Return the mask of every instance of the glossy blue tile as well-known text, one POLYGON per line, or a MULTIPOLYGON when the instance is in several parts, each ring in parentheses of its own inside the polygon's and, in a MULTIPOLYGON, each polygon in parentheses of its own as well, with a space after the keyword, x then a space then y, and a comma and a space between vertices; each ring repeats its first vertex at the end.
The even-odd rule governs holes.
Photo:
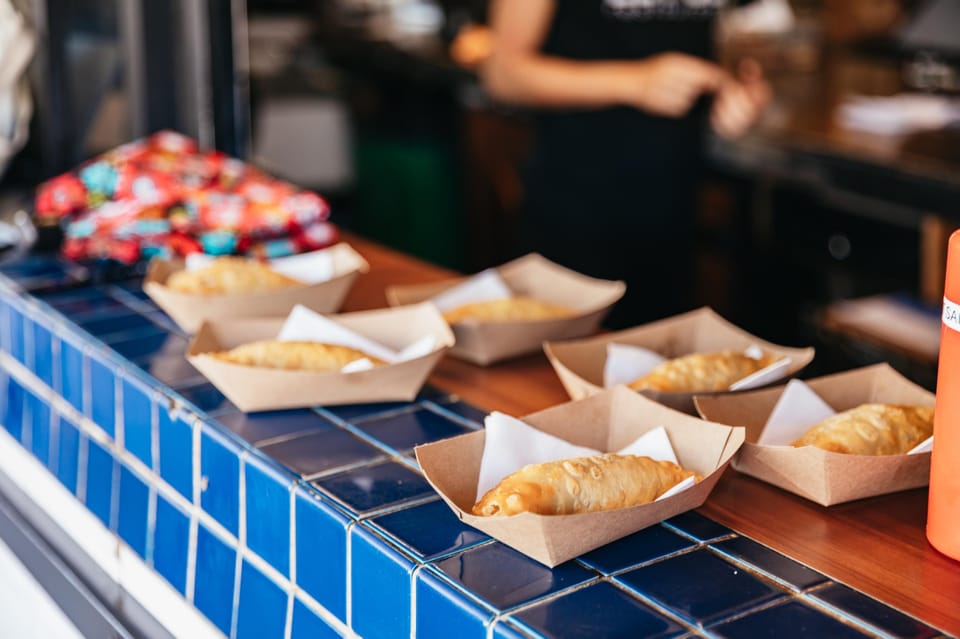
POLYGON ((373 533, 361 526, 355 526, 351 531, 351 622, 353 630, 361 636, 370 639, 410 636, 411 623, 411 574, 416 564, 373 533))
POLYGON ((35 295, 40 299, 61 313, 69 318, 73 318, 89 314, 100 313, 111 313, 119 310, 123 311, 124 307, 120 302, 110 297, 103 291, 97 288, 84 288, 79 290, 56 292, 35 295))
POLYGON ((462 418, 478 427, 483 426, 483 421, 487 413, 484 411, 464 401, 457 401, 450 403, 446 403, 442 405, 442 409, 454 413, 462 418))
POLYGON ((161 353, 156 353, 133 359, 133 363, 161 383, 170 386, 180 385, 184 386, 202 383, 204 378, 189 362, 182 354, 176 355, 169 355, 161 353))
POLYGON ((100 338, 114 334, 138 332, 144 329, 155 329, 156 327, 149 319, 131 311, 105 314, 99 314, 75 319, 75 323, 94 336, 100 338))
POLYGON ((8 305, 9 337, 10 342, 9 349, 10 354, 19 362, 26 364, 26 357, 27 349, 25 331, 25 319, 22 313, 18 309, 8 305))
POLYGON ((368 466, 325 477, 314 482, 353 512, 362 513, 397 504, 403 501, 426 497, 435 493, 432 488, 422 476, 394 461, 373 466, 368 466))
POLYGON ((298 599, 294 599, 291 639, 338 639, 341 635, 298 599))
POLYGON ((177 393, 192 404, 198 409, 211 415, 217 415, 232 412, 238 412, 238 410, 214 385, 207 383, 203 383, 199 385, 176 389, 177 393))
POLYGON ((568 562, 550 569, 497 542, 468 550, 434 564, 450 578, 498 610, 505 610, 587 581, 595 577, 593 573, 573 562, 568 562))
POLYGON ((90 375, 90 404, 85 413, 92 421, 106 431, 111 438, 115 437, 115 375, 111 367, 94 357, 88 358, 90 375))
POLYGON ((637 592, 657 602, 691 623, 705 625, 783 596, 785 592, 755 577, 748 572, 727 562, 705 549, 701 549, 642 567, 617 576, 616 580, 637 592))
MULTIPOLYGON (((39 397, 28 391, 27 393, 28 409, 32 426, 30 436, 30 447, 35 457, 45 466, 49 466, 50 458, 50 435, 51 413, 49 405, 39 397)), ((25 432, 22 436, 25 443, 26 439, 25 432)))
POLYGON ((111 511, 114 471, 114 459, 110 453, 95 441, 86 438, 87 450, 87 460, 85 494, 85 503, 88 509, 96 515, 107 527, 111 527, 111 511))
POLYGON ((10 352, 10 345, 11 339, 10 332, 11 316, 13 312, 4 298, 0 295, 0 349, 4 352, 10 352))
POLYGON ((135 300, 139 302, 150 302, 151 300, 142 287, 142 281, 138 278, 128 282, 113 284, 106 288, 107 292, 111 295, 125 301, 129 299, 135 300))
POLYGON ((580 557, 580 561, 601 572, 608 574, 650 561, 693 546, 695 542, 683 537, 660 525, 655 525, 613 542, 580 557))
POLYGON ((238 532, 239 502, 239 448, 214 431, 210 425, 203 424, 201 436, 201 507, 235 536, 238 532))
POLYGON ((78 460, 80 433, 76 425, 71 420, 59 415, 58 433, 58 453, 57 476, 61 482, 70 492, 75 494, 77 486, 78 460))
POLYGON ((382 418, 363 421, 357 427, 368 435, 396 451, 407 451, 418 445, 462 434, 473 430, 427 409, 416 410, 382 418))
POLYGON ((533 635, 523 631, 512 625, 509 621, 501 619, 494 626, 492 632, 493 639, 530 639, 533 635))
POLYGON ((484 639, 486 635, 486 625, 494 617, 494 611, 470 599, 429 570, 421 570, 416 576, 416 637, 425 639, 455 637, 459 639, 484 639))
POLYGON ((302 488, 298 488, 296 499, 296 581, 299 586, 326 609, 342 621, 346 621, 346 608, 345 585, 347 581, 347 527, 351 520, 338 510, 320 500, 317 496, 302 488))
POLYGON ((711 633, 717 636, 732 639, 778 639, 784 637, 828 637, 832 639, 859 639, 868 636, 837 620, 797 601, 793 600, 784 604, 765 609, 728 622, 711 627, 711 633))
POLYGON ((259 555, 282 574, 289 577, 290 533, 290 493, 293 480, 268 466, 251 455, 245 460, 244 470, 246 501, 246 542, 248 547, 259 555))
POLYGON ((733 531, 696 512, 688 511, 665 521, 664 524, 699 541, 705 542, 733 534, 733 531))
POLYGON ((27 401, 27 391, 14 379, 8 377, 8 381, 0 418, 4 427, 16 439, 20 441, 24 427, 24 421, 29 418, 29 412, 26 405, 27 401))
POLYGON ((773 550, 744 537, 737 537, 732 539, 714 544, 713 547, 721 552, 753 566, 767 574, 772 576, 792 586, 799 591, 827 581, 824 575, 786 557, 773 550))
POLYGON ((812 596, 851 617, 865 623, 890 636, 919 639, 937 636, 939 633, 926 625, 874 599, 840 584, 834 583, 816 591, 812 596))
POLYGON ((137 382, 124 378, 122 382, 122 405, 125 449, 142 461, 148 467, 153 468, 152 443, 154 403, 151 397, 151 391, 137 382))
POLYGON ((233 609, 236 554, 236 548, 221 539, 201 524, 197 532, 197 544, 194 593, 193 603, 207 618, 225 634, 230 635, 233 609))
POLYGON ((82 348, 72 341, 65 339, 60 340, 60 365, 59 386, 58 390, 67 402, 79 411, 83 411, 83 384, 84 372, 82 348))
POLYGON ((511 618, 540 636, 549 638, 590 639, 594 637, 632 637, 659 638, 676 637, 688 631, 682 626, 609 583, 600 582, 539 604, 512 615, 511 618))
POLYGON ((287 595, 279 586, 250 564, 244 561, 242 566, 236 634, 237 639, 261 639, 271 637, 280 637, 284 636, 288 599, 287 595))
POLYGON ((413 405, 411 402, 388 402, 355 404, 323 407, 319 409, 321 413, 340 421, 350 423, 373 416, 406 408, 413 405))
POLYGON ((54 336, 48 328, 38 323, 34 323, 33 330, 34 371, 39 379, 49 387, 54 389, 55 367, 59 362, 55 362, 54 345, 54 336))
POLYGON ((420 559, 425 561, 473 546, 489 539, 487 535, 463 523, 444 501, 439 500, 379 516, 368 521, 369 524, 390 537, 401 546, 410 551, 420 559))
POLYGON ((171 410, 161 405, 158 409, 158 466, 160 476, 183 496, 192 502, 193 498, 193 435, 191 423, 187 421, 189 415, 179 410, 171 410))
POLYGON ((320 430, 330 430, 334 428, 330 422, 313 411, 306 409, 271 411, 250 414, 236 413, 221 416, 218 421, 247 441, 253 443, 262 442, 280 437, 320 430))
POLYGON ((147 527, 149 496, 149 487, 125 465, 120 464, 119 505, 117 531, 121 538, 142 558, 146 558, 147 538, 147 527))
POLYGON ((277 443, 265 446, 261 450, 285 466, 304 476, 308 476, 361 462, 374 460, 383 456, 379 451, 346 431, 338 429, 327 429, 318 432, 302 435, 277 443))
POLYGON ((178 335, 174 335, 159 328, 134 333, 124 333, 116 335, 114 339, 105 339, 109 347, 125 358, 131 360, 139 360, 150 357, 183 357, 188 344, 186 339, 178 335))
POLYGON ((187 561, 189 542, 189 517, 176 506, 161 496, 157 496, 157 500, 153 550, 153 567, 176 589, 183 595, 186 591, 187 561))

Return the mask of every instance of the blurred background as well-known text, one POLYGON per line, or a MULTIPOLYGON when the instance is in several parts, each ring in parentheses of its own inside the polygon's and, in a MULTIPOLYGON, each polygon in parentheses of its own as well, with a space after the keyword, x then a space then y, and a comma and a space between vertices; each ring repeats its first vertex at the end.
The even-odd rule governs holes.
MULTIPOLYGON (((521 220, 521 171, 534 134, 529 111, 496 103, 484 92, 476 72, 489 52, 485 1, 471 0, 15 0, 36 36, 36 52, 27 75, 34 108, 25 145, 13 156, 0 185, 2 210, 27 206, 36 184, 114 146, 165 127, 177 130, 330 198, 336 224, 443 266, 470 272, 508 260, 521 220)), ((956 0, 764 0, 723 11, 716 35, 718 58, 732 68, 746 55, 760 60, 774 89, 774 99, 759 125, 741 140, 708 139, 709 172, 698 188, 698 217, 694 255, 677 257, 696 264, 696 300, 771 341, 821 346, 816 365, 823 371, 886 360, 928 387, 934 381, 946 238, 960 218, 960 6, 956 0)))

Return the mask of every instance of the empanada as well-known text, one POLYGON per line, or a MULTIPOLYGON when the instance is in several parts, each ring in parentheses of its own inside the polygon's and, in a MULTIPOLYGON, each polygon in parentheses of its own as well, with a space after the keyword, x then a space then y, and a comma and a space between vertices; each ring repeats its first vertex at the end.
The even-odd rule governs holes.
POLYGON ((274 271, 265 264, 252 260, 235 257, 219 257, 210 264, 199 269, 178 271, 170 276, 167 281, 167 287, 183 293, 208 295, 253 293, 294 286, 302 286, 304 283, 274 271))
POLYGON ((384 362, 359 350, 344 346, 305 341, 287 341, 265 340, 241 345, 228 351, 208 353, 213 357, 222 361, 244 365, 269 368, 320 371, 339 371, 349 363, 366 357, 375 365, 380 365, 384 362))
POLYGON ((520 296, 501 299, 469 303, 447 311, 443 314, 446 321, 451 325, 469 319, 474 319, 482 321, 504 321, 537 320, 568 317, 574 314, 573 310, 563 306, 528 297, 520 296))
POLYGON ((892 405, 873 403, 864 405, 836 414, 813 426, 799 439, 791 444, 796 447, 812 445, 829 451, 848 454, 875 455, 887 455, 904 454, 933 434, 934 406, 892 405))
POLYGON ((486 493, 472 510, 475 515, 490 516, 508 516, 526 512, 548 515, 572 514, 623 508, 650 502, 681 481, 696 474, 671 462, 654 460, 648 457, 629 455, 604 454, 526 466, 506 477, 495 487, 486 493))
POLYGON ((778 357, 768 354, 756 359, 738 351, 721 351, 709 353, 696 353, 663 362, 646 375, 630 383, 629 387, 634 390, 650 390, 662 392, 709 392, 726 390, 734 383, 777 361, 778 357))

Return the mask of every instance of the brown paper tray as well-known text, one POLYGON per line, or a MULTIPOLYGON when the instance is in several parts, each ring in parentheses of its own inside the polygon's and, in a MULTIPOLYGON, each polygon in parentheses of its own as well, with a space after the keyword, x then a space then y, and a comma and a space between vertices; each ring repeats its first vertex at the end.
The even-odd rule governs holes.
POLYGON ((167 260, 154 259, 150 264, 143 284, 144 291, 187 333, 195 333, 205 319, 252 317, 285 317, 295 305, 300 304, 320 313, 336 312, 340 307, 358 275, 368 271, 369 266, 365 259, 345 242, 327 249, 333 252, 334 270, 338 275, 328 280, 315 284, 289 287, 272 291, 242 295, 193 295, 172 290, 165 285, 170 275, 185 268, 183 259, 167 260))
MULTIPOLYGON (((707 306, 699 309, 637 327, 582 340, 545 343, 544 350, 550 362, 571 398, 578 399, 603 391, 603 375, 607 345, 612 342, 646 348, 656 352, 667 358, 673 358, 696 352, 709 352, 727 349, 742 350, 754 344, 769 352, 783 356, 789 356, 792 360, 784 379, 794 376, 813 360, 814 348, 792 348, 767 342, 730 323, 707 306)), ((661 403, 690 414, 696 414, 692 393, 668 393, 644 390, 643 394, 661 403)), ((719 394, 736 394, 744 391, 725 391, 719 394)))
POLYGON ((275 337, 286 320, 257 318, 203 323, 187 350, 187 359, 232 402, 245 412, 314 406, 389 401, 408 401, 414 399, 434 367, 454 342, 453 334, 435 307, 431 303, 397 308, 343 314, 331 317, 339 323, 388 347, 398 350, 425 334, 431 334, 437 339, 433 352, 419 358, 352 373, 281 370, 239 365, 218 360, 204 353, 229 349, 242 344, 275 337))
MULTIPOLYGON (((485 365, 537 351, 545 340, 567 339, 591 334, 616 302, 624 295, 625 287, 624 282, 596 279, 574 272, 550 261, 538 254, 530 254, 499 266, 496 270, 513 292, 562 305, 575 310, 576 314, 571 317, 546 320, 503 322, 481 322, 469 320, 452 326, 457 341, 450 354, 480 365, 485 365)), ((393 306, 422 302, 464 281, 466 277, 422 285, 389 287, 386 292, 388 302, 393 306)))
MULTIPOLYGON (((733 396, 697 396, 694 403, 704 419, 746 427, 746 442, 732 464, 735 469, 825 506, 925 486, 929 480, 930 453, 880 456, 849 455, 825 451, 814 447, 765 446, 756 443, 769 416, 783 391, 783 386, 764 390, 743 392, 733 396)), ((865 403, 897 403, 917 405, 934 405, 934 395, 904 378, 888 365, 882 364, 804 381, 838 413, 865 403)))
POLYGON ((542 563, 551 567, 641 529, 701 505, 710 493, 731 458, 743 442, 743 429, 714 424, 671 410, 623 387, 618 387, 583 400, 570 402, 521 418, 528 424, 575 444, 605 451, 619 450, 647 431, 661 425, 666 429, 682 466, 704 476, 698 484, 674 496, 660 501, 624 509, 574 515, 547 516, 529 513, 506 517, 480 517, 470 513, 475 500, 485 433, 480 431, 416 447, 417 460, 427 479, 461 520, 542 563))

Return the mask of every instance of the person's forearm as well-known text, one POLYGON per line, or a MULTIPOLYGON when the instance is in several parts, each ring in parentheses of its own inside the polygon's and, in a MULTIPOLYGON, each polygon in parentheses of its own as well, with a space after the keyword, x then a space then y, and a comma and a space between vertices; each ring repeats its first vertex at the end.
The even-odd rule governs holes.
POLYGON ((494 53, 483 72, 484 85, 493 96, 504 101, 535 106, 597 108, 624 104, 626 66, 639 64, 632 62, 604 61, 575 61, 538 54, 500 55, 494 53))

